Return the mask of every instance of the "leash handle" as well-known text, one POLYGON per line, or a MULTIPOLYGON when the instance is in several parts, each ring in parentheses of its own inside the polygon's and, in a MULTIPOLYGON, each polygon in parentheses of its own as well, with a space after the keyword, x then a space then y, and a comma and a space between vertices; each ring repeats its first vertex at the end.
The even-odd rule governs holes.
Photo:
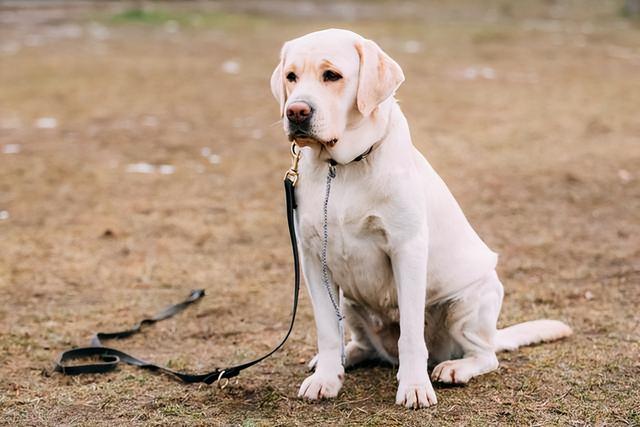
MULTIPOLYGON (((129 329, 116 332, 98 332, 92 338, 89 346, 71 349, 60 353, 54 363, 54 371, 67 375, 73 375, 91 373, 103 373, 113 371, 121 363, 127 364, 153 371, 158 371, 172 376, 186 383, 195 383, 202 382, 208 384, 237 376, 241 371, 259 363, 273 354, 283 346, 291 334, 294 326, 298 304, 300 285, 300 272, 299 257, 295 224, 295 212, 296 206, 294 186, 297 180, 297 161, 294 175, 289 173, 285 176, 284 183, 288 228, 292 247, 294 274, 294 284, 293 301, 290 321, 288 329, 285 335, 277 345, 265 354, 253 360, 223 369, 217 369, 203 374, 191 374, 173 370, 167 367, 148 362, 117 349, 103 346, 102 340, 115 339, 125 339, 140 332, 145 325, 151 325, 157 322, 170 318, 184 310, 206 295, 203 289, 192 291, 184 301, 167 307, 150 318, 144 319, 129 329), (86 363, 70 363, 77 360, 91 358, 100 358, 100 362, 86 363)), ((296 154, 292 149, 292 154, 297 155, 299 161, 299 150, 296 154)))

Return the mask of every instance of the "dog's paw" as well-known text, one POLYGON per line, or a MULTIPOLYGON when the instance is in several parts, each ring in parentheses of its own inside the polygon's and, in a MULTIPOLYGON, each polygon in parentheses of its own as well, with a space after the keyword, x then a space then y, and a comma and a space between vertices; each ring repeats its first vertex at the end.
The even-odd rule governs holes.
POLYGON ((436 366, 431 373, 431 379, 436 382, 448 384, 466 384, 469 380, 469 376, 466 375, 464 367, 459 364, 457 360, 448 360, 441 363, 436 366))
POLYGON ((316 372, 304 380, 298 392, 298 397, 313 401, 325 398, 332 398, 336 397, 343 384, 344 376, 344 372, 342 371, 337 373, 330 373, 316 372))
POLYGON ((430 381, 428 380, 424 383, 405 383, 401 381, 399 385, 396 397, 396 404, 407 407, 407 408, 416 409, 428 407, 437 404, 437 400, 435 392, 430 381))
POLYGON ((436 366, 432 372, 431 377, 433 381, 451 384, 466 384, 471 378, 494 370, 498 368, 498 361, 495 354, 491 353, 483 357, 478 357, 450 360, 442 362, 436 366))

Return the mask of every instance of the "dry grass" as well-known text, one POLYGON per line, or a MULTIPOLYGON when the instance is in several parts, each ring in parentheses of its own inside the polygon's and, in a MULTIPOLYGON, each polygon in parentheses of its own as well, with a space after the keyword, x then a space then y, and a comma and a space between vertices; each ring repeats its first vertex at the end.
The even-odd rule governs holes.
POLYGON ((13 425, 228 424, 480 425, 503 424, 640 425, 640 314, 640 117, 640 30, 619 16, 616 2, 507 2, 486 1, 448 4, 425 2, 408 11, 379 2, 359 4, 368 19, 343 23, 330 6, 320 8, 318 19, 293 19, 302 9, 286 8, 287 16, 242 14, 247 8, 265 9, 264 3, 223 4, 224 10, 197 11, 193 5, 158 5, 154 15, 130 16, 108 3, 99 9, 42 7, 27 11, 5 4, 0 25, 0 149, 20 143, 19 154, 0 154, 0 209, 11 216, 0 222, 0 354, 0 423, 13 425), (507 289, 501 325, 544 316, 567 320, 577 332, 570 340, 500 355, 501 369, 460 388, 440 388, 438 407, 413 413, 393 405, 396 372, 391 367, 377 366, 351 371, 338 400, 309 405, 294 398, 306 371, 302 362, 313 355, 315 339, 309 302, 305 294, 295 334, 282 352, 239 377, 239 383, 223 391, 207 386, 186 386, 164 377, 126 367, 113 374, 72 378, 45 374, 58 350, 84 343, 93 330, 119 329, 202 286, 209 294, 196 308, 122 345, 157 362, 200 370, 246 359, 267 349, 283 333, 289 310, 291 273, 280 180, 289 158, 267 83, 283 40, 327 25, 349 27, 379 41, 403 66, 408 80, 398 93, 417 144, 451 187, 477 230, 501 256, 499 270, 507 289), (174 175, 126 173, 126 165, 138 162, 175 165, 174 175), (491 67, 495 78, 464 79, 470 67, 491 67), (37 129, 33 123, 43 116, 59 120, 56 129, 37 129), (239 75, 224 73, 220 65, 229 59, 240 63, 239 75), (220 164, 211 164, 200 153, 203 146, 220 156, 220 164))

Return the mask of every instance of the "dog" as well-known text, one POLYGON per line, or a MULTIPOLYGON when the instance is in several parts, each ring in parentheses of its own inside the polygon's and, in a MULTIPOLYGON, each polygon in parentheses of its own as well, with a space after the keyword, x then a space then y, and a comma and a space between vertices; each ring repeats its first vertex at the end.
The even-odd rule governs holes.
POLYGON ((297 225, 304 277, 312 302, 317 332, 318 352, 309 365, 314 371, 301 385, 298 396, 310 400, 336 397, 343 384, 345 368, 374 358, 398 365, 396 403, 411 408, 424 408, 438 403, 431 381, 450 384, 466 384, 471 378, 498 369, 497 352, 572 335, 570 327, 557 320, 535 320, 497 330, 497 322, 503 299, 503 287, 495 270, 498 257, 474 231, 447 186, 412 143, 408 124, 394 96, 404 79, 402 68, 374 42, 348 30, 330 29, 314 32, 283 44, 280 60, 271 77, 271 90, 279 103, 285 134, 300 147, 299 179, 296 186, 297 225), (340 309, 350 331, 350 339, 343 351, 347 359, 342 363, 342 339, 338 316, 323 281, 323 206, 330 163, 335 169, 327 211, 326 270, 333 296, 343 293, 340 309), (427 366, 434 366, 430 377, 427 366))

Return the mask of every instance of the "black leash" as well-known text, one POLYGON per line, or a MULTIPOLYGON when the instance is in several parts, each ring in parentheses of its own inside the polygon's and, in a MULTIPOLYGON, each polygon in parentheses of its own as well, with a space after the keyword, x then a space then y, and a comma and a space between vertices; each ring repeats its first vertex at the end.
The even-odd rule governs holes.
POLYGON ((153 371, 159 371, 174 376, 186 383, 193 383, 202 382, 208 384, 224 379, 232 378, 238 375, 241 371, 254 365, 269 357, 283 346, 289 337, 293 329, 297 310, 300 284, 300 275, 299 258, 294 220, 294 212, 296 208, 294 187, 298 176, 297 167, 300 156, 299 151, 295 151, 295 144, 292 144, 291 151, 293 159, 292 166, 285 176, 284 183, 288 226, 293 255, 294 273, 294 289, 291 319, 287 333, 273 349, 259 358, 237 365, 201 374, 190 374, 173 370, 167 367, 148 362, 114 348, 103 346, 101 340, 126 338, 140 332, 143 326, 150 325, 173 316, 199 300, 205 295, 204 290, 192 291, 187 299, 177 304, 169 306, 151 318, 143 320, 128 330, 110 333, 97 332, 91 340, 90 346, 77 348, 62 352, 56 360, 54 370, 67 375, 72 375, 90 373, 102 373, 114 370, 120 362, 153 371), (79 364, 69 362, 90 357, 98 357, 100 362, 79 364))

